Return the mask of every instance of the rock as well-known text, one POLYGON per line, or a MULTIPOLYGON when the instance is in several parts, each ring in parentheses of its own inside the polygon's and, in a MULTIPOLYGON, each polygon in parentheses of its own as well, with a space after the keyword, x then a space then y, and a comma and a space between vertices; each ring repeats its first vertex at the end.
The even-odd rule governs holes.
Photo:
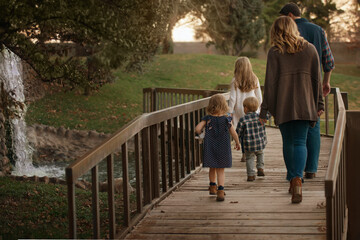
POLYGON ((76 182, 75 186, 84 190, 86 190, 86 187, 84 183, 80 181, 76 182))
POLYGON ((50 178, 50 183, 58 184, 59 183, 59 179, 55 177, 51 177, 53 178, 50 178))
MULTIPOLYGON (((114 179, 114 192, 117 193, 122 193, 123 191, 123 179, 121 178, 118 178, 114 179)), ((105 182, 99 183, 99 191, 102 192, 107 192, 108 190, 108 185, 107 181, 105 182)), ((133 190, 133 189, 129 183, 129 191, 132 192, 133 190)))
POLYGON ((63 126, 62 126, 58 128, 57 133, 59 136, 65 136, 66 130, 63 126))
POLYGON ((45 176, 38 179, 41 180, 39 181, 46 183, 44 184, 48 184, 50 180, 49 181, 49 177, 45 176))
POLYGON ((35 175, 31 177, 29 177, 29 180, 36 182, 39 182, 39 177, 35 175))

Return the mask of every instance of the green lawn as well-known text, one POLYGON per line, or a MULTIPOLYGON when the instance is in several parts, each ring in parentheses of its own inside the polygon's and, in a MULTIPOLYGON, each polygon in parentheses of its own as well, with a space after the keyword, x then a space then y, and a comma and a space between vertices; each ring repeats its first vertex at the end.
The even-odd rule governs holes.
MULTIPOLYGON (((7 177, 0 177, 0 239, 7 240, 13 240, 21 238, 28 239, 68 239, 67 187, 63 185, 59 185, 30 182, 20 182, 7 177)), ((92 211, 91 207, 92 203, 91 192, 83 190, 76 189, 76 208, 78 220, 77 224, 78 238, 84 239, 88 239, 92 238, 92 211)), ((108 209, 107 193, 99 193, 100 203, 101 233, 102 238, 109 238, 108 209)), ((116 221, 121 226, 123 213, 122 204, 122 195, 115 194, 116 208, 116 221)), ((132 202, 135 200, 132 196, 132 202)))
MULTIPOLYGON (((160 55, 155 57, 154 61, 145 66, 144 74, 124 73, 120 71, 115 72, 116 78, 115 82, 104 86, 90 96, 85 96, 75 91, 63 93, 60 92, 47 96, 40 100, 30 104, 27 115, 27 124, 39 123, 56 127, 63 126, 73 129, 82 129, 95 130, 102 132, 110 133, 115 131, 135 117, 142 113, 142 89, 149 87, 167 87, 182 88, 205 89, 214 89, 217 84, 225 84, 230 83, 233 75, 234 64, 236 57, 220 55, 186 54, 178 54, 174 55, 160 55)), ((332 74, 331 85, 342 88, 340 89, 349 93, 349 103, 350 109, 358 109, 360 105, 360 74, 356 67, 345 65, 339 65, 332 74), (348 71, 353 75, 343 75, 348 71)), ((251 59, 254 71, 263 85, 266 65, 266 60, 251 59)))

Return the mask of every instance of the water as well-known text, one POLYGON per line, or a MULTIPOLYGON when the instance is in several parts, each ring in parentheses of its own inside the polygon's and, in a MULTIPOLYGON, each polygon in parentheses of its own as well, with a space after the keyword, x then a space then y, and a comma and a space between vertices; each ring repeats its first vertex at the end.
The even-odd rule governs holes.
POLYGON ((11 106, 10 110, 14 114, 10 117, 10 121, 12 144, 12 150, 14 153, 15 166, 12 175, 24 175, 30 176, 34 175, 43 176, 47 174, 40 168, 35 168, 32 163, 32 154, 33 150, 28 144, 26 136, 26 125, 25 120, 26 110, 24 90, 21 59, 5 47, 0 54, 0 80, 4 85, 4 89, 13 99, 16 103, 15 106, 11 106))
MULTIPOLYGON (((0 79, 4 84, 4 88, 6 92, 10 93, 12 98, 17 102, 16 106, 12 107, 11 110, 14 113, 10 120, 12 139, 12 149, 14 153, 15 166, 12 175, 23 176, 33 176, 35 175, 41 177, 45 176, 65 179, 65 169, 69 164, 68 162, 58 163, 47 163, 35 166, 33 165, 32 158, 33 150, 28 143, 26 135, 26 124, 25 120, 26 110, 23 80, 21 59, 5 47, 0 54, 0 79)), ((129 178, 131 182, 135 181, 135 168, 134 157, 132 153, 129 153, 129 178)), ((121 157, 115 157, 114 166, 114 174, 115 178, 122 177, 121 157)), ((105 181, 107 177, 107 170, 106 161, 103 161, 99 166, 99 181, 105 181)), ((89 173, 83 176, 83 179, 91 181, 91 175, 89 173)))

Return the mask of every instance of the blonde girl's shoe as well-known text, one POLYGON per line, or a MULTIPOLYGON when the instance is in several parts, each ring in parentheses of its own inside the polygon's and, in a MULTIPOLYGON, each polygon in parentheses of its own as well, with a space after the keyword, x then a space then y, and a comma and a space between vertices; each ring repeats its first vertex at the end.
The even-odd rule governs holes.
POLYGON ((246 159, 245 154, 243 154, 241 160, 241 162, 246 162, 246 159))
POLYGON ((300 177, 296 177, 291 180, 292 192, 292 200, 291 198, 292 203, 300 203, 302 200, 302 181, 300 177))
POLYGON ((225 197, 225 193, 224 190, 217 190, 217 196, 216 201, 224 201, 225 197))

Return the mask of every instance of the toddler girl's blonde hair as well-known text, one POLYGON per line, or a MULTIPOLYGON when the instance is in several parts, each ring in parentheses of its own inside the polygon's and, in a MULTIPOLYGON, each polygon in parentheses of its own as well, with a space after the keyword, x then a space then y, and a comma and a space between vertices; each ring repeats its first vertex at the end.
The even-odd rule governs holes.
POLYGON ((304 47, 305 42, 308 42, 302 37, 301 37, 296 24, 290 17, 286 16, 279 16, 274 22, 271 28, 270 34, 271 36, 271 45, 275 47, 282 55, 285 51, 291 54, 302 51, 304 47))
POLYGON ((221 94, 215 94, 210 98, 209 103, 206 109, 208 114, 215 115, 219 115, 226 114, 228 111, 228 106, 225 97, 221 94))
POLYGON ((234 79, 235 88, 239 88, 242 92, 248 92, 252 90, 257 88, 257 78, 252 69, 252 66, 249 59, 246 57, 240 57, 236 60, 235 65, 234 75, 235 81, 234 79))
POLYGON ((244 98, 243 105, 243 106, 247 108, 250 112, 254 112, 258 109, 259 105, 258 99, 255 97, 249 97, 245 99, 244 98))

